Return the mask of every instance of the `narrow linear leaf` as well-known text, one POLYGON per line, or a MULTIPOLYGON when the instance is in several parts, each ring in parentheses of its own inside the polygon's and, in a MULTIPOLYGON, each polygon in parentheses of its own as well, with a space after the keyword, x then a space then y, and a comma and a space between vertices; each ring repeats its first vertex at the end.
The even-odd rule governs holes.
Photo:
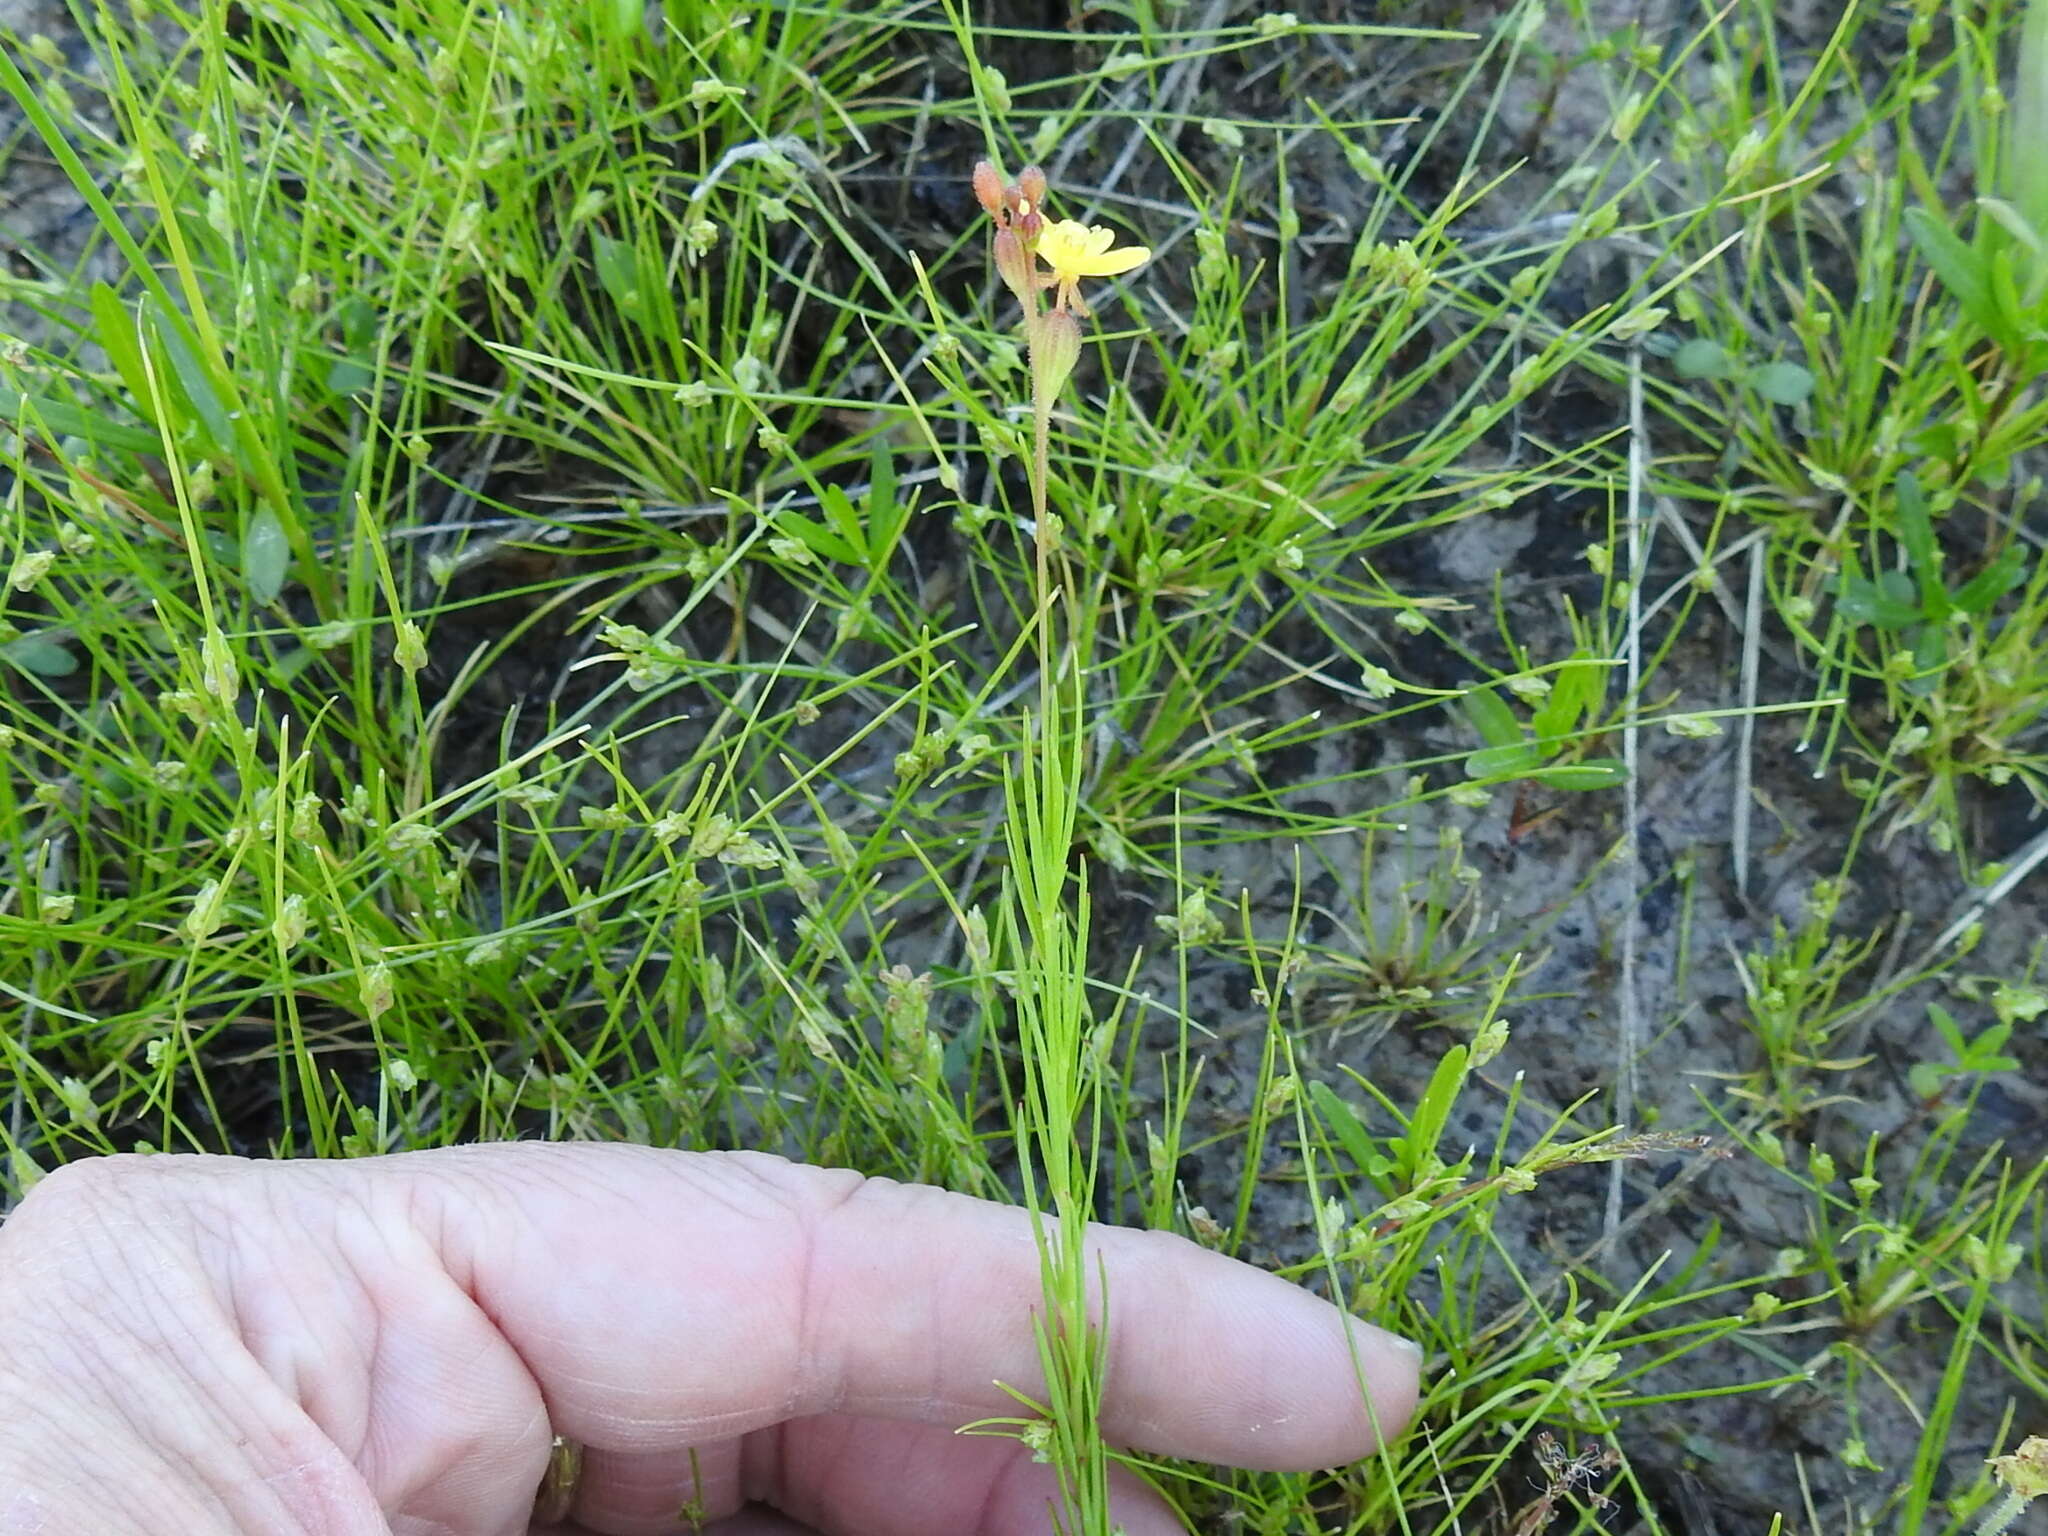
POLYGON ((1910 570, 1917 583, 1922 610, 1927 618, 1938 621, 1948 611, 1949 597, 1940 580, 1942 561, 1924 496, 1918 478, 1909 470, 1897 476, 1895 502, 1899 539, 1905 550, 1910 570))
POLYGON ((827 484, 821 488, 819 506, 832 530, 850 549, 866 544, 867 533, 861 516, 842 487, 827 484))
POLYGON ((1987 335, 1997 335, 1997 318, 1981 268, 1980 255, 1945 222, 1923 207, 1908 208, 1903 216, 1910 239, 1965 315, 1987 335))
POLYGON ((1435 1154, 1453 1108, 1466 1080, 1469 1047, 1459 1044, 1451 1047, 1440 1060, 1414 1112, 1402 1141, 1410 1174, 1420 1174, 1426 1159, 1435 1154))
POLYGON ((1951 600, 1955 608, 1971 615, 1983 615, 1991 610, 1998 600, 2025 580, 2027 569, 2026 553, 2014 544, 1952 594, 1951 600))
POLYGON ((65 403, 29 395, 0 384, 0 419, 10 423, 21 421, 39 421, 53 436, 75 437, 96 446, 134 453, 146 453, 161 450, 161 439, 156 432, 113 422, 100 413, 90 412, 65 403))
POLYGON ((1308 1085, 1309 1095, 1319 1117, 1348 1155, 1362 1168, 1368 1168, 1380 1159, 1372 1139, 1351 1108, 1324 1083, 1312 1080, 1308 1085))

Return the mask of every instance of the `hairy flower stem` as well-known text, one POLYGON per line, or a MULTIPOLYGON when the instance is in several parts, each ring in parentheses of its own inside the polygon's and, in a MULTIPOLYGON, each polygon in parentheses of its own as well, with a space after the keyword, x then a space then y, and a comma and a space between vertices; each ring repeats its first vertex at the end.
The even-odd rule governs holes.
POLYGON ((1028 349, 1031 355, 1033 446, 1029 475, 1033 523, 1041 679, 1041 710, 1052 708, 1052 676, 1055 669, 1055 646, 1052 616, 1054 597, 1052 570, 1053 539, 1049 503, 1051 417, 1057 391, 1049 388, 1044 369, 1037 365, 1043 321, 1036 292, 1029 294, 1024 322, 1028 349))
POLYGON ((1996 1505, 1991 1508, 1976 1528, 1974 1536, 2003 1536, 2016 1521, 2031 1500, 2019 1491, 2008 1490, 1996 1505))
POLYGON ((1041 296, 1033 290, 1025 297, 1025 329, 1032 382, 1033 450, 1029 473, 1032 499, 1041 657, 1047 682, 1041 701, 1049 709, 1053 698, 1050 678, 1055 666, 1055 637, 1052 613, 1060 583, 1060 535, 1050 507, 1050 434, 1053 409, 1079 357, 1081 342, 1079 325, 1072 313, 1057 306, 1041 309, 1041 296))
POLYGON ((1988 1459, 1987 1465, 2006 1491, 1977 1526, 1974 1536, 2002 1536, 2017 1520, 2029 1503, 2048 1494, 2048 1437, 2030 1436, 2010 1454, 1988 1459))
POLYGON ((1031 483, 1035 536, 1041 568, 1045 563, 1051 550, 1051 528, 1048 520, 1049 452, 1050 425, 1053 403, 1041 390, 1034 390, 1033 413, 1033 453, 1031 483))

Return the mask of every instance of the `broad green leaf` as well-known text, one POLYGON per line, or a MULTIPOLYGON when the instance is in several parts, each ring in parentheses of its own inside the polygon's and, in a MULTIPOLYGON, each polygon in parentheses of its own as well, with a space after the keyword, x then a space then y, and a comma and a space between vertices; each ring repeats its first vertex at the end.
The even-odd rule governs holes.
POLYGON ((1597 708, 1604 695, 1605 668, 1579 651, 1551 675, 1552 691, 1532 715, 1531 727, 1539 743, 1549 750, 1550 744, 1580 728, 1597 708))
POLYGON ((609 0, 602 7, 601 19, 605 34, 611 41, 624 41, 643 29, 644 0, 609 0))
POLYGON ((324 381, 325 386, 332 395, 344 399, 354 396, 368 389, 374 378, 374 370, 355 357, 344 356, 335 359, 328 368, 324 381))
POLYGON ((1617 759, 1589 759, 1582 762, 1541 767, 1526 776, 1548 787, 1573 792, 1586 792, 1618 787, 1627 781, 1626 765, 1617 759))
POLYGON ((892 456, 886 442, 878 441, 870 462, 870 485, 866 503, 868 518, 867 542, 870 552, 870 568, 877 571, 885 567, 904 531, 910 517, 911 499, 898 499, 898 483, 892 456))
POLYGON ((772 523, 779 533, 798 539, 816 555, 842 564, 859 565, 862 559, 860 550, 843 539, 820 523, 792 512, 780 512, 773 517, 772 523))
POLYGON ((2038 328, 2039 319, 2029 313, 2029 307, 2021 295, 2021 284, 2016 265, 2031 258, 2020 247, 2006 240, 1992 251, 1985 264, 1990 301, 1998 317, 1999 328, 1993 335, 2007 351, 2019 352, 2038 328))
POLYGON ((74 654, 61 643, 43 636, 31 634, 20 637, 0 648, 0 659, 24 672, 46 678, 66 677, 76 672, 79 664, 74 654))
POLYGON ((1960 1028, 1946 1009, 1937 1004, 1929 1003, 1927 1007, 1929 1017, 1939 1033, 1957 1055, 1963 1054, 1966 1048, 1965 1039, 1960 1028))
POLYGON ((1961 430, 1956 423, 1945 421, 1935 421, 1918 430, 1906 439, 1906 448, 1914 455, 1942 461, 1953 461, 1963 454, 1963 439, 1961 430))
POLYGON ((317 658, 317 654, 311 647, 295 646, 284 651, 272 664, 272 676, 279 684, 295 681, 309 669, 317 658))
POLYGON ((376 307, 358 294, 342 301, 336 310, 344 354, 332 361, 325 378, 326 387, 336 395, 346 398, 368 390, 375 378, 374 362, 378 321, 376 307))
POLYGON ((1948 658, 1946 626, 1930 623, 1921 626, 1915 635, 1912 652, 1914 674, 1902 684, 1907 692, 1922 697, 1931 695, 1938 685, 1941 671, 1945 668, 1948 658))
POLYGON ((1815 383, 1813 374, 1801 365, 1785 361, 1776 361, 1751 368, 1745 376, 1747 383, 1767 400, 1779 405, 1790 406, 1800 404, 1811 396, 1815 383))
POLYGON ((1468 756, 1464 763, 1464 771, 1470 779, 1492 779, 1527 776, 1542 765, 1542 757, 1534 744, 1525 742, 1509 746, 1483 749, 1468 756))
POLYGON ((1730 379, 1736 371, 1733 360, 1725 348, 1718 342, 1706 337, 1695 337, 1681 344, 1672 354, 1671 361, 1675 372, 1683 379, 1730 379))
POLYGON ((1857 575, 1844 574, 1838 596, 1838 608, 1842 616, 1853 622, 1891 631, 1901 630, 1923 621, 1913 582, 1901 572, 1887 570, 1874 582, 1857 575))
POLYGON ((2022 219, 2044 239, 2048 240, 2048 126, 2048 2, 2033 0, 2027 5, 2019 33, 2013 95, 2008 108, 2007 151, 2001 161, 2006 187, 2022 219))
POLYGON ((352 353, 365 354, 371 350, 376 339, 378 316, 376 308, 370 301, 360 295, 352 295, 338 304, 337 313, 343 340, 352 353))
POLYGON ((266 605, 274 603, 282 591, 291 556, 288 537, 282 522, 274 510, 265 504, 249 520, 242 542, 241 568, 252 596, 260 603, 266 605))
POLYGON ((2048 256, 2048 247, 2044 247, 2043 236, 2029 225, 2018 209, 2005 200, 1993 197, 1981 197, 1976 200, 1979 210, 1986 215, 2018 245, 2031 260, 2037 261, 2048 256))
POLYGON ((129 392, 134 408, 144 421, 152 420, 149 395, 135 317, 110 286, 97 281, 90 291, 90 306, 94 316, 96 336, 129 392))
POLYGON ((169 364, 167 379, 159 368, 159 384, 165 388, 175 387, 176 396, 191 410, 205 436, 207 452, 222 458, 235 457, 235 430, 228 411, 217 392, 210 373, 190 345, 183 316, 152 300, 145 301, 150 317, 148 332, 161 359, 169 364))
POLYGON ((620 313, 637 320, 644 309, 644 297, 641 291, 639 265, 634 247, 594 230, 592 236, 597 274, 606 294, 620 313))
POLYGON ((897 479, 892 455, 886 441, 877 440, 870 461, 870 479, 868 500, 871 511, 886 505, 894 505, 896 501, 897 479))
POLYGON ((1512 710, 1493 688, 1473 688, 1462 696, 1461 704, 1468 719, 1488 747, 1499 748, 1522 744, 1524 737, 1522 727, 1512 710))

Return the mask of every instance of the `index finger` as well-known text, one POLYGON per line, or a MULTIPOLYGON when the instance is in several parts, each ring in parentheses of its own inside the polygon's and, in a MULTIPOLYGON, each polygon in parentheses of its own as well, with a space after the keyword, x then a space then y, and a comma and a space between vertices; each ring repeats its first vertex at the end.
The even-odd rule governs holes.
MULTIPOLYGON (((681 1153, 635 1147, 499 1145, 414 1154, 382 1160, 450 1275, 471 1295, 535 1376, 556 1431, 614 1450, 661 1450, 730 1437, 789 1419, 841 1412, 955 1425, 1017 1409, 998 1382, 1039 1397, 1044 1387, 1032 1321, 1042 1304, 1039 1258, 1027 1213, 939 1190, 793 1164, 757 1154, 681 1153)), ((1107 1280, 1108 1314, 1104 1433, 1117 1443, 1152 1452, 1261 1468, 1309 1468, 1353 1461, 1404 1426, 1416 1401, 1418 1356, 1414 1348, 1282 1280, 1168 1234, 1093 1227, 1089 1269, 1107 1280)))

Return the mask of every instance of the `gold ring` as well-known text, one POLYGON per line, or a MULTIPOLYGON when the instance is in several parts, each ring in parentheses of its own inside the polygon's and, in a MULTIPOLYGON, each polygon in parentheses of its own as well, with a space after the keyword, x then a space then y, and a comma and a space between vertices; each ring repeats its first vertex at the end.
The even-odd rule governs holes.
POLYGON ((532 1519, 540 1524, 554 1524, 566 1520, 573 1510, 582 1473, 584 1448, 580 1442, 557 1434, 553 1440, 546 1468, 535 1497, 532 1519))

